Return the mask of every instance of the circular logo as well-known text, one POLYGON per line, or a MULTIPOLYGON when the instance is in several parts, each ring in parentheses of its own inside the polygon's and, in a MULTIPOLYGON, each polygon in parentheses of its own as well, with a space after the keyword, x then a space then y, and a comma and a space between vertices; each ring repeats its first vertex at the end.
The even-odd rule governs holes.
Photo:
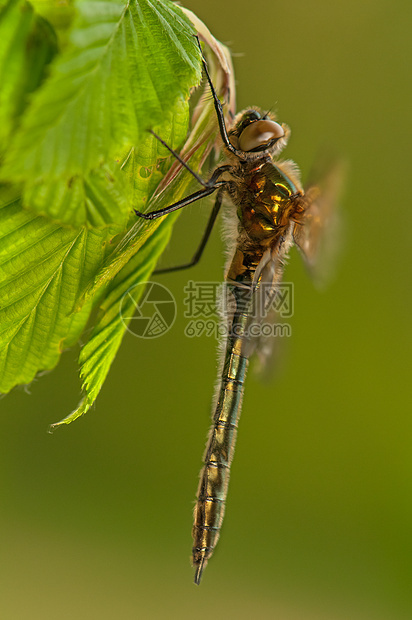
POLYGON ((176 302, 171 292, 164 286, 156 282, 148 282, 138 283, 129 289, 122 297, 120 305, 120 315, 121 319, 128 331, 138 337, 146 339, 155 338, 159 337, 166 333, 172 326, 176 317, 176 302))

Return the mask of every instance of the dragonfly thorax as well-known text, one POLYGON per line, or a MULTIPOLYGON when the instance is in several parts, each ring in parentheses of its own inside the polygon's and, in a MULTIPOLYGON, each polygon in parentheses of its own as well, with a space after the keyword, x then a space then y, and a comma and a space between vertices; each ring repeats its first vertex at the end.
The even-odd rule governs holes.
POLYGON ((239 230, 244 236, 247 243, 268 245, 275 241, 284 234, 291 218, 297 189, 291 180, 279 170, 275 164, 269 158, 265 158, 259 165, 246 162, 240 163, 238 172, 240 179, 232 185, 231 198, 232 202, 236 205, 239 222, 239 230))

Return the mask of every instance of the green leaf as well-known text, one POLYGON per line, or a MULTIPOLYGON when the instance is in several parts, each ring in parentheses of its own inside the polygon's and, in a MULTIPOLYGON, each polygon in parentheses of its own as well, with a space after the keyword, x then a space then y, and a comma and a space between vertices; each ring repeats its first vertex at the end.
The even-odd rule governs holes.
MULTIPOLYGON (((103 289, 106 297, 101 305, 102 314, 81 352, 80 357, 83 398, 76 409, 59 422, 51 425, 51 430, 73 421, 88 411, 98 395, 123 338, 127 325, 123 317, 132 315, 143 287, 134 288, 136 284, 147 281, 154 266, 168 241, 173 223, 180 211, 150 223, 138 219, 107 258, 105 265, 79 298, 78 304, 79 308, 103 289), (122 317, 119 312, 121 299, 126 295, 122 309, 122 317)), ((134 182, 133 189, 136 197, 156 187, 147 208, 152 211, 177 201, 186 194, 193 179, 189 172, 175 160, 159 186, 157 167, 143 165, 153 159, 153 149, 159 149, 159 142, 150 140, 150 135, 139 149, 131 151, 123 168, 134 182)), ((181 154, 190 162, 192 169, 199 170, 206 157, 210 152, 218 131, 214 119, 214 109, 212 100, 205 102, 200 93, 200 102, 193 114, 194 125, 181 154)), ((223 72, 212 56, 208 67, 217 84, 223 72)), ((170 164, 166 159, 161 166, 170 164)))
POLYGON ((76 230, 64 228, 45 218, 23 210, 13 190, 3 187, 1 191, 0 220, 0 390, 6 392, 19 383, 29 383, 40 369, 50 369, 56 365, 63 348, 77 339, 84 327, 92 307, 92 301, 85 305, 79 313, 72 314, 78 292, 95 272, 108 250, 108 244, 115 231, 100 231, 76 230))
MULTIPOLYGON (((75 230, 63 227, 47 218, 37 216, 35 212, 23 210, 16 191, 5 185, 0 190, 1 205, 0 215, 0 390, 7 392, 16 384, 30 382, 38 371, 51 368, 56 364, 63 347, 75 343, 83 329, 91 311, 104 289, 100 289, 80 308, 77 303, 80 294, 101 268, 106 256, 113 251, 122 228, 118 227, 104 230, 75 230), (71 268, 77 275, 77 280, 63 277, 71 268)), ((99 224, 98 216, 103 210, 105 200, 116 205, 116 201, 128 204, 125 198, 130 196, 138 208, 144 208, 149 194, 153 192, 170 166, 171 154, 151 135, 146 133, 139 150, 130 152, 125 165, 117 167, 117 177, 111 178, 111 171, 103 168, 104 178, 91 175, 83 186, 75 184, 72 193, 60 193, 58 184, 45 197, 53 208, 70 210, 70 198, 89 209, 89 218, 99 224), (114 184, 112 194, 106 190, 109 180, 114 184)), ((187 103, 180 100, 164 139, 172 142, 181 141, 186 133, 187 103)), ((134 213, 130 221, 135 221, 134 213)), ((163 246, 159 247, 158 256, 163 246)))
MULTIPOLYGON (((127 324, 120 314, 120 301, 126 292, 130 293, 123 308, 124 314, 132 316, 134 309, 133 304, 142 292, 142 288, 130 292, 136 284, 147 281, 169 240, 173 224, 177 214, 156 222, 154 227, 149 227, 142 220, 138 220, 141 232, 139 239, 139 253, 135 248, 129 260, 122 256, 121 269, 111 273, 111 277, 106 279, 105 296, 100 306, 101 315, 82 350, 78 360, 81 366, 82 391, 84 395, 77 408, 61 421, 51 425, 52 430, 64 424, 70 423, 88 411, 98 395, 124 336, 127 324)), ((138 151, 134 149, 130 152, 123 166, 125 172, 133 182, 133 194, 143 205, 146 201, 148 193, 159 187, 159 181, 163 176, 162 169, 166 166, 170 166, 170 156, 163 160, 158 158, 158 151, 165 150, 155 138, 149 134, 141 145, 138 151), (157 165, 143 166, 150 163, 157 154, 157 165)), ((192 177, 185 169, 181 169, 176 180, 168 185, 163 195, 163 201, 169 203, 179 199, 192 181, 192 177)), ((102 283, 86 299, 83 295, 76 309, 80 308, 101 293, 102 283)), ((199 164, 208 146, 203 143, 191 160, 193 165, 199 164)), ((195 137, 200 135, 196 132, 189 138, 189 142, 195 137)), ((127 232, 120 244, 129 236, 127 232)))
MULTIPOLYGON (((141 248, 160 224, 160 219, 145 221, 139 218, 135 220, 133 224, 108 256, 95 277, 81 293, 77 304, 78 308, 95 295, 112 280, 127 263, 141 248)), ((215 120, 215 114, 212 99, 206 102, 203 96, 209 87, 205 85, 203 93, 200 97, 198 107, 194 112, 193 116, 195 123, 180 154, 189 163, 193 170, 199 171, 213 147, 218 131, 215 120)), ((194 179, 175 159, 167 173, 150 198, 150 202, 146 210, 156 210, 172 204, 184 196, 194 179)), ((152 168, 146 168, 142 165, 151 149, 159 147, 157 142, 147 139, 139 150, 132 150, 127 165, 130 177, 135 180, 134 185, 136 196, 140 195, 142 181, 139 177, 143 170, 149 170, 149 177, 146 181, 151 181, 152 168)), ((209 69, 212 75, 212 79, 219 75, 220 69, 216 66, 216 62, 209 62, 209 69)), ((174 221, 173 216, 168 216, 171 225, 174 221)))
POLYGON ((135 310, 135 304, 143 293, 144 287, 135 287, 136 284, 147 281, 160 255, 168 243, 171 232, 170 222, 164 221, 133 258, 114 280, 107 295, 101 305, 101 316, 81 351, 79 358, 81 369, 82 389, 84 396, 76 409, 61 421, 51 425, 51 431, 64 424, 70 423, 88 411, 98 395, 113 361, 119 348, 130 319, 126 321, 124 317, 133 315, 135 310), (122 303, 122 313, 119 312, 122 303))
POLYGON ((31 5, 23 0, 12 0, 4 8, 0 15, 0 154, 6 150, 10 136, 15 128, 17 120, 25 108, 28 102, 28 95, 36 89, 42 81, 45 75, 45 70, 55 54, 57 50, 55 34, 49 24, 43 19, 35 14, 31 5))
MULTIPOLYGON (((171 156, 150 133, 145 133, 138 149, 139 156, 132 175, 129 170, 130 166, 116 162, 104 164, 84 175, 73 176, 68 182, 58 178, 54 184, 36 183, 26 189, 24 201, 32 208, 58 221, 80 227, 85 221, 96 227, 103 227, 115 221, 124 228, 130 215, 132 207, 143 209, 149 197, 164 175, 164 164, 170 162, 171 156)), ((182 142, 187 131, 188 103, 183 101, 178 101, 168 124, 164 126, 165 140, 169 143, 182 142)), ((134 212, 131 220, 135 222, 134 212)))
MULTIPOLYGON (((78 16, 71 35, 71 44, 53 64, 51 76, 37 92, 19 130, 9 148, 1 175, 3 180, 24 183, 24 205, 71 225, 123 223, 128 205, 117 202, 108 210, 109 200, 103 201, 104 207, 92 215, 84 203, 84 198, 97 178, 102 178, 109 168, 109 177, 118 178, 114 163, 124 151, 139 143, 147 128, 157 126, 167 133, 173 111, 179 101, 187 100, 189 89, 198 83, 201 77, 199 55, 191 24, 179 7, 167 1, 134 0, 127 3, 111 0, 81 0, 78 4, 78 16)), ((104 182, 98 188, 104 195, 104 182)))
MULTIPOLYGON (((93 310, 100 302, 101 312, 80 355, 84 399, 77 409, 64 422, 68 422, 89 409, 99 392, 127 327, 119 314, 119 301, 135 284, 147 279, 168 240, 177 213, 149 225, 131 215, 128 227, 116 226, 90 230, 83 226, 79 229, 61 226, 58 222, 23 209, 15 188, 8 184, 0 188, 0 389, 7 391, 16 384, 30 382, 39 370, 51 368, 57 361, 63 347, 75 343, 93 310)), ((125 160, 121 156, 113 173, 109 160, 81 174, 71 176, 68 192, 64 192, 57 181, 47 192, 40 182, 26 183, 26 192, 33 202, 48 202, 50 214, 70 213, 69 219, 74 221, 82 207, 87 218, 97 226, 104 220, 108 223, 111 216, 104 215, 114 204, 119 212, 124 196, 141 210, 156 208, 175 202, 186 193, 193 178, 152 135, 145 133, 137 148, 130 148, 125 160)), ((201 93, 192 115, 193 127, 180 154, 198 171, 212 150, 218 130, 216 124, 212 100, 205 101, 201 93)), ((209 69, 220 93, 234 92, 230 81, 227 54, 203 26, 196 24, 205 40, 209 42, 216 54, 209 59, 209 69)), ((187 100, 179 98, 172 112, 164 117, 162 136, 168 144, 180 144, 186 132, 187 122, 187 100)), ((225 109, 233 113, 229 105, 225 109)))
POLYGON ((61 178, 57 179, 54 184, 39 182, 27 187, 24 196, 24 205, 29 205, 31 209, 56 220, 79 228, 86 222, 96 228, 108 226, 115 222, 125 227, 131 208, 129 198, 129 188, 125 177, 116 161, 109 164, 104 164, 84 175, 76 175, 67 181, 61 178))

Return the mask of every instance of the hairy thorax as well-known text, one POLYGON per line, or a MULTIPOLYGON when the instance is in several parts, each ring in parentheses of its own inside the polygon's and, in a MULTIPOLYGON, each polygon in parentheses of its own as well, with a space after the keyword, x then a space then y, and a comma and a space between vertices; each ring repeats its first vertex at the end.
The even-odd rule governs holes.
POLYGON ((276 245, 285 234, 291 222, 298 222, 303 216, 305 203, 303 194, 290 177, 281 170, 269 156, 255 161, 241 161, 231 169, 230 174, 231 181, 228 185, 228 194, 237 211, 239 236, 237 240, 238 260, 243 260, 245 267, 249 262, 248 257, 254 256, 254 262, 260 259, 267 248, 276 245))

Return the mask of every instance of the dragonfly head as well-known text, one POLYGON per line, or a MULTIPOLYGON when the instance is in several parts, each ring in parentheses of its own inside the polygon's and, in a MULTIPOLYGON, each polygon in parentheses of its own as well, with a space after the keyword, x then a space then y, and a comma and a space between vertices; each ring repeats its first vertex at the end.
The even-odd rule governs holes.
POLYGON ((286 125, 277 123, 268 113, 262 116, 261 112, 256 109, 250 109, 241 113, 235 120, 235 124, 233 128, 229 133, 229 139, 233 146, 238 150, 247 153, 257 153, 267 151, 273 154, 277 153, 285 146, 290 133, 289 129, 286 125))

